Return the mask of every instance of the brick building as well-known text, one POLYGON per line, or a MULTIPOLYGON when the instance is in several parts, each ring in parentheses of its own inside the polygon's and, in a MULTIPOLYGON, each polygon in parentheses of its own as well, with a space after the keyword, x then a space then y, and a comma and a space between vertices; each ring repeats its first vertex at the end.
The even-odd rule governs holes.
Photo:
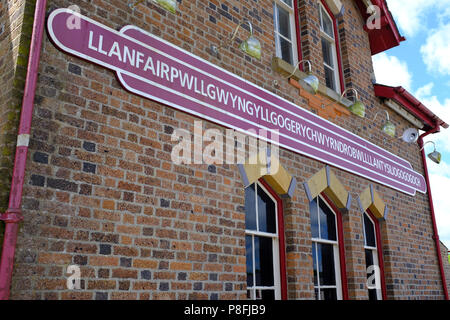
MULTIPOLYGON (((402 133, 410 127, 426 136, 449 126, 401 87, 389 87, 375 82, 371 56, 400 44, 403 40, 384 0, 314 0, 178 1, 175 11, 163 4, 171 1, 79 0, 15 1, 0 1, 0 208, 4 237, 0 281, 1 298, 19 299, 248 299, 261 298, 296 299, 444 299, 448 295, 429 187, 422 138, 403 141, 402 133), (195 93, 205 95, 191 103, 163 102, 182 95, 175 87, 158 97, 156 86, 148 95, 127 84, 146 80, 102 62, 99 55, 125 63, 126 51, 118 50, 122 40, 146 48, 158 42, 161 55, 188 66, 194 61, 198 72, 208 69, 216 81, 237 81, 232 90, 250 91, 255 98, 281 102, 294 118, 300 115, 312 125, 330 126, 329 135, 344 129, 349 144, 357 142, 368 152, 374 150, 415 178, 422 190, 412 188, 410 184, 372 171, 351 161, 318 156, 306 146, 296 149, 283 139, 278 158, 264 152, 253 162, 230 164, 175 164, 171 154, 177 143, 172 138, 179 128, 193 134, 196 130, 226 133, 226 114, 211 120, 206 111, 194 113, 195 104, 218 97, 195 86, 195 93), (61 39, 72 32, 83 32, 92 52, 91 58, 67 47, 78 44, 77 36, 65 44, 61 39), (317 92, 312 92, 303 71, 309 63, 297 65, 300 60, 308 60, 320 84, 317 92), (261 45, 261 55, 239 49, 251 32, 261 45), (80 267, 80 288, 70 289, 67 285, 71 266, 80 267), (346 95, 351 87, 365 106, 365 118, 352 109, 356 96, 346 95), (379 128, 389 120, 397 128, 394 138, 379 128), (67 30, 56 23, 69 9, 80 12, 68 15, 67 30), (105 33, 103 38, 83 30, 88 27, 105 33), (26 132, 26 110, 30 111, 31 131, 26 132), (117 48, 105 46, 116 36, 117 48), (32 86, 34 66, 37 71, 36 87, 32 86), (373 20, 369 6, 381 17, 373 20), (368 280, 374 280, 375 287, 367 286, 368 280), (268 155, 270 166, 261 160, 268 155), (280 170, 270 170, 276 163, 280 170)), ((180 72, 161 68, 160 83, 182 77, 180 72)), ((285 128, 299 135, 303 124, 278 117, 285 128)), ((138 68, 140 59, 128 52, 129 63, 138 68)), ((315 140, 320 131, 306 130, 305 137, 315 140)), ((357 149, 348 147, 348 155, 355 156, 357 149)), ((154 71, 148 60, 144 68, 154 71)), ((246 158, 256 157, 247 150, 246 158)))

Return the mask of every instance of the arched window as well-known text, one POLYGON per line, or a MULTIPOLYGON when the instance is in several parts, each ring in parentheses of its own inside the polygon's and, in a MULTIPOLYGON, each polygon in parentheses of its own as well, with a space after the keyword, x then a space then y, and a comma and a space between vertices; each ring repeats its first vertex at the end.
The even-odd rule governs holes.
POLYGON ((245 188, 246 240, 246 258, 247 280, 247 297, 250 299, 278 299, 285 298, 284 255, 284 238, 282 235, 282 221, 279 221, 282 213, 281 201, 265 182, 259 181, 245 188))
POLYGON ((364 241, 365 257, 368 279, 367 287, 369 296, 369 300, 383 300, 382 283, 382 271, 383 269, 381 264, 382 260, 381 252, 379 250, 380 241, 379 236, 378 222, 369 211, 363 212, 363 223, 364 241))
POLYGON ((315 296, 317 300, 339 300, 343 299, 343 293, 341 272, 346 270, 341 270, 342 248, 342 236, 338 230, 338 224, 340 224, 340 215, 339 218, 324 195, 318 195, 310 204, 311 231, 312 235, 312 250, 314 274, 314 282, 315 296))

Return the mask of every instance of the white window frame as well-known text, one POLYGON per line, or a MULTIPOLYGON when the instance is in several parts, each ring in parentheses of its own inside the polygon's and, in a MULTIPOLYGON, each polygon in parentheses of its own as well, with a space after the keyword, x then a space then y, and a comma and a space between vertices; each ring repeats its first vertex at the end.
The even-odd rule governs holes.
POLYGON ((292 65, 296 65, 298 63, 297 40, 296 26, 295 21, 295 17, 294 0, 292 0, 292 7, 287 4, 281 0, 275 0, 274 5, 274 26, 275 28, 274 33, 275 37, 276 57, 282 58, 280 38, 282 38, 287 41, 291 43, 292 53, 292 65), (279 33, 278 8, 277 6, 279 6, 288 12, 289 12, 289 20, 291 39, 289 39, 279 33))
POLYGON ((245 236, 252 236, 252 247, 254 250, 255 246, 254 237, 257 236, 269 238, 272 238, 272 246, 274 282, 274 286, 256 286, 256 274, 255 253, 253 250, 252 254, 253 259, 252 263, 253 269, 253 287, 247 287, 247 290, 251 290, 250 300, 256 300, 256 291, 263 289, 270 289, 274 291, 275 300, 281 300, 280 258, 279 249, 278 219, 278 202, 264 186, 259 182, 255 182, 255 198, 256 220, 256 224, 257 228, 259 227, 258 212, 258 196, 257 192, 258 190, 257 186, 261 188, 266 194, 274 202, 275 212, 275 227, 276 233, 270 233, 252 230, 245 230, 245 236))
MULTIPOLYGON (((329 15, 327 10, 320 0, 319 2, 320 6, 319 11, 319 17, 320 31, 321 39, 323 39, 329 43, 332 49, 332 60, 334 64, 334 67, 329 65, 324 61, 324 66, 332 70, 334 75, 334 81, 335 89, 331 89, 340 94, 341 92, 339 65, 340 61, 338 61, 337 55, 336 40, 337 42, 336 35, 334 29, 334 18, 329 15), (332 23, 332 30, 334 37, 330 37, 324 30, 322 26, 323 14, 324 12, 332 23)), ((326 72, 325 75, 326 77, 326 72)))
MULTIPOLYGON (((374 221, 369 213, 365 212, 364 212, 362 216, 363 231, 364 239, 364 249, 366 250, 370 250, 371 253, 374 266, 378 267, 378 271, 380 268, 378 256, 378 246, 377 248, 378 242, 375 221, 374 221), (370 246, 366 245, 366 239, 365 226, 364 215, 366 215, 371 222, 373 227, 374 237, 375 243, 375 247, 370 246)), ((383 300, 382 296, 382 292, 381 288, 377 288, 376 291, 377 296, 377 300, 383 300)), ((376 282, 381 284, 381 278, 380 280, 381 275, 380 272, 376 272, 376 278, 377 276, 376 282)), ((365 251, 364 254, 366 254, 365 251)))
MULTIPOLYGON (((318 238, 312 238, 312 242, 316 244, 315 248, 316 252, 315 252, 317 271, 316 276, 318 280, 317 286, 315 283, 314 285, 314 289, 318 289, 318 299, 322 301, 320 289, 336 289, 337 300, 343 300, 342 289, 342 285, 340 265, 339 242, 338 226, 337 215, 327 202, 320 194, 317 198, 317 217, 319 217, 319 211, 320 205, 319 201, 323 202, 330 210, 334 215, 335 219, 336 237, 336 241, 318 238), (335 272, 335 277, 336 285, 332 286, 324 286, 320 284, 319 269, 318 252, 318 248, 317 244, 329 244, 333 245, 334 262, 335 272)), ((318 219, 318 229, 320 234, 320 219, 318 219)))

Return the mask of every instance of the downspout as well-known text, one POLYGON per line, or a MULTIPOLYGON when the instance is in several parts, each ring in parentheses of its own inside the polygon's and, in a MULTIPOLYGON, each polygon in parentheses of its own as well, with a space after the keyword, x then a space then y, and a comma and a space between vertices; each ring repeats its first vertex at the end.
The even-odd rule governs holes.
MULTIPOLYGON (((440 247, 440 242, 437 227, 433 202, 432 198, 431 189, 428 170, 426 160, 425 151, 426 150, 422 149, 421 154, 422 152, 422 159, 424 167, 425 177, 428 189, 428 195, 432 221, 434 235, 433 236, 434 241, 435 239, 435 244, 437 252, 440 271, 442 282, 445 299, 449 301, 447 286, 443 264, 440 247)), ((423 138, 430 134, 435 133, 440 131, 440 125, 436 123, 435 127, 426 132, 419 137, 418 142, 420 148, 424 147, 423 138)))
POLYGON ((0 220, 5 221, 5 228, 1 259, 0 264, 0 300, 6 300, 9 298, 15 253, 19 224, 23 219, 21 209, 21 205, 26 163, 30 134, 37 78, 45 21, 46 0, 36 0, 36 3, 30 49, 28 63, 28 67, 26 79, 22 104, 22 108, 18 133, 15 157, 8 208, 5 213, 0 215, 0 220))

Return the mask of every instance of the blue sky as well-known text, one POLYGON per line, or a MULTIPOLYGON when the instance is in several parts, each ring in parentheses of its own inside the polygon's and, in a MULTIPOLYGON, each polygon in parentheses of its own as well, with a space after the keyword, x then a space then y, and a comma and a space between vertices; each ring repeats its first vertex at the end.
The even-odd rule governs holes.
MULTIPOLYGON (((442 119, 450 124, 450 0, 386 0, 401 33, 408 39, 399 46, 373 57, 375 73, 378 83, 396 86, 401 85, 411 93, 442 119)), ((442 242, 450 249, 450 129, 441 129, 441 132, 427 139, 435 142, 438 150, 442 153, 443 159, 439 166, 428 160, 431 187, 439 233, 442 242)), ((433 151, 433 146, 429 143, 426 147, 426 153, 433 151)))

